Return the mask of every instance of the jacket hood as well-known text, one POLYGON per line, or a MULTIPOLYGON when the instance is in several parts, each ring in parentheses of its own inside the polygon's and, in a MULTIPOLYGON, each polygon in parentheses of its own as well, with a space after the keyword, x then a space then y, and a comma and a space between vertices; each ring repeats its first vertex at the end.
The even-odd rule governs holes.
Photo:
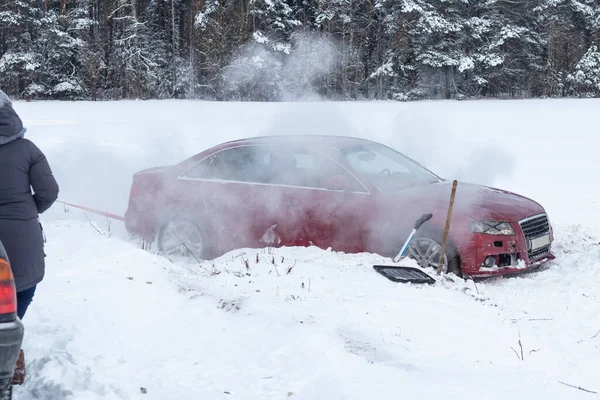
POLYGON ((24 136, 26 131, 20 118, 13 108, 11 100, 4 92, 0 90, 0 145, 5 144, 24 136))

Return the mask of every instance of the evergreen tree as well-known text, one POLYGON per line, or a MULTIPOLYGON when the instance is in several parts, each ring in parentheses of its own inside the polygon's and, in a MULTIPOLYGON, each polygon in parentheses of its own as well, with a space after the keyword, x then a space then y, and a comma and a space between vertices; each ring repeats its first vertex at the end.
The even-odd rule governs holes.
POLYGON ((46 98, 63 99, 81 99, 85 92, 78 54, 86 45, 82 40, 72 37, 69 32, 69 21, 65 15, 61 15, 54 10, 49 10, 40 20, 40 29, 42 34, 35 43, 35 47, 40 57, 40 63, 45 67, 41 69, 39 76, 44 89, 37 94, 46 98))
POLYGON ((329 99, 389 99, 404 100, 438 98, 600 96, 597 86, 597 56, 600 45, 600 0, 594 0, 254 0, 0 0, 0 86, 14 98, 47 99, 196 98, 223 100, 270 100, 297 99, 316 94, 329 99))
POLYGON ((44 61, 36 46, 36 41, 40 39, 42 10, 38 8, 39 3, 33 0, 16 0, 11 2, 5 1, 0 2, 0 39, 1 43, 0 50, 0 85, 15 97, 23 97, 27 98, 36 97, 44 94, 46 89, 41 78, 44 70, 44 61))
POLYGON ((600 95, 600 52, 597 46, 593 45, 576 65, 574 74, 568 76, 567 79, 575 83, 579 90, 578 91, 582 95, 588 97, 595 97, 600 95))

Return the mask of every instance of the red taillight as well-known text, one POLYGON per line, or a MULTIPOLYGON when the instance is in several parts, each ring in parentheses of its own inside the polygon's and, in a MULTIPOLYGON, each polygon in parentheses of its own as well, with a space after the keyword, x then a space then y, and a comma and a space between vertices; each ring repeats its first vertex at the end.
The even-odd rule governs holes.
POLYGON ((9 314, 16 313, 17 309, 16 291, 13 274, 9 264, 6 260, 0 258, 0 314, 9 314))

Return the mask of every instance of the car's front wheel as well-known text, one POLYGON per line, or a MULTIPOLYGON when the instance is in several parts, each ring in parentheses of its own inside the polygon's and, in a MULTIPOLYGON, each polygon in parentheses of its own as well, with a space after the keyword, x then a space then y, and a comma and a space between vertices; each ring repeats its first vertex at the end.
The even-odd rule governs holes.
MULTIPOLYGON (((442 242, 441 235, 424 234, 422 235, 416 235, 411 241, 407 250, 407 255, 418 263, 421 268, 431 268, 438 269, 442 242)), ((449 240, 446 245, 445 257, 443 261, 442 272, 447 273, 454 273, 460 276, 460 257, 454 245, 449 240)))
POLYGON ((171 219, 163 224, 159 229, 157 241, 159 253, 169 258, 188 257, 193 257, 199 260, 206 260, 211 259, 212 255, 211 248, 208 238, 203 228, 200 224, 184 219, 171 219))

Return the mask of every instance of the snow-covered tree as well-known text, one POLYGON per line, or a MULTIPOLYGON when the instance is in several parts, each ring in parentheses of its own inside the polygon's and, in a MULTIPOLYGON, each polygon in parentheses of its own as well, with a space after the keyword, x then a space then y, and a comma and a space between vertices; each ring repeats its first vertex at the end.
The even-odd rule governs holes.
POLYGON ((574 72, 575 66, 593 43, 600 44, 600 5, 597 0, 541 0, 539 5, 533 10, 537 13, 538 31, 545 39, 545 68, 543 76, 544 96, 561 96, 573 94, 572 81, 567 77, 574 72))
POLYGON ((467 4, 466 0, 404 0, 403 9, 409 19, 411 40, 419 74, 419 85, 429 89, 434 96, 443 96, 443 98, 451 98, 460 95, 460 90, 457 86, 456 76, 459 71, 469 65, 464 61, 468 56, 467 44, 469 39, 465 32, 467 4))
POLYGON ((167 67, 168 63, 165 56, 163 43, 158 40, 154 40, 157 33, 150 30, 148 21, 144 21, 139 17, 137 0, 118 0, 116 7, 111 11, 110 18, 114 25, 114 32, 112 38, 112 50, 109 56, 109 62, 113 68, 110 70, 112 81, 117 83, 113 94, 128 97, 141 98, 158 97, 170 84, 167 67))
POLYGON ((600 96, 594 87, 593 46, 600 49, 600 3, 595 0, 228 0, 0 0, 0 86, 15 98, 192 98, 260 100, 278 100, 314 94, 331 99, 398 99, 491 97, 600 96))
POLYGON ((575 83, 578 88, 578 92, 585 96, 594 97, 600 95, 600 52, 596 45, 590 47, 575 67, 575 72, 569 75, 567 79, 575 83))
POLYGON ((226 89, 229 93, 237 98, 244 99, 253 98, 263 100, 279 100, 282 96, 282 69, 290 53, 291 47, 290 39, 293 28, 302 24, 296 19, 294 11, 285 0, 249 0, 249 14, 252 21, 252 38, 236 52, 230 70, 225 73, 226 89))
POLYGON ((37 95, 56 99, 78 99, 84 97, 85 91, 80 60, 77 55, 86 45, 83 41, 70 35, 69 22, 65 15, 60 14, 54 10, 49 10, 40 20, 42 34, 35 43, 43 66, 40 72, 40 78, 45 90, 37 95))
POLYGON ((75 56, 78 69, 81 81, 81 85, 84 89, 85 96, 95 100, 98 98, 102 87, 102 80, 107 67, 101 34, 99 16, 95 0, 79 0, 67 13, 66 19, 68 24, 67 31, 72 38, 77 41, 77 50, 75 56))
POLYGON ((34 97, 45 90, 41 77, 43 70, 43 58, 36 47, 36 41, 40 35, 42 10, 36 7, 36 2, 32 0, 15 0, 10 2, 4 1, 0 3, 0 40, 2 44, 0 48, 0 86, 13 97, 34 97))

